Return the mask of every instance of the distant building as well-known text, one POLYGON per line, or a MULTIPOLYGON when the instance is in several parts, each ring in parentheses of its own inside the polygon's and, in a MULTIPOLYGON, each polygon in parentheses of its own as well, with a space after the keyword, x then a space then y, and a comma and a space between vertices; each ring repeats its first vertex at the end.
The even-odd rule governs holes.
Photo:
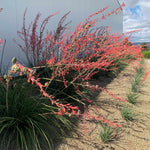
MULTIPOLYGON (((0 38, 6 39, 6 44, 3 64, 5 64, 5 66, 10 65, 11 58, 15 56, 16 57, 21 61, 19 62, 26 64, 26 60, 24 56, 24 54, 14 42, 13 39, 17 40, 19 39, 17 35, 17 30, 21 30, 22 25, 23 21, 23 15, 26 8, 27 8, 26 21, 27 27, 34 18, 39 11, 41 14, 41 18, 44 18, 53 13, 59 11, 60 13, 52 18, 49 22, 48 28, 52 30, 54 30, 58 21, 63 15, 69 11, 71 11, 71 12, 68 17, 68 20, 72 20, 72 29, 81 21, 82 21, 86 18, 91 14, 98 11, 102 8, 109 6, 107 10, 106 10, 104 14, 110 12, 119 7, 120 7, 120 4, 118 0, 65 0, 1 0, 1 4, 0 7, 4 8, 3 9, 3 10, 0 14, 0 38)), ((121 11, 116 15, 114 14, 101 22, 100 22, 99 26, 111 26, 112 28, 112 32, 117 32, 121 33, 123 30, 123 12, 121 11)), ((0 52, 0 57, 1 55, 1 50, 0 52)))

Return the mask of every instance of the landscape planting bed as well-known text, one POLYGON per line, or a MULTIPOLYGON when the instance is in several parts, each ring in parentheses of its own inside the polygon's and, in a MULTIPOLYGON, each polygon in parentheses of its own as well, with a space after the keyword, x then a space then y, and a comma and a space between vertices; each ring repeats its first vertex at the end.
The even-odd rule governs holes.
MULTIPOLYGON (((149 90, 150 92, 150 75, 148 75, 146 80, 145 80, 143 85, 140 89, 140 96, 137 101, 136 105, 131 104, 127 102, 122 102, 118 101, 111 96, 102 92, 97 96, 95 104, 96 104, 99 112, 106 116, 110 120, 115 120, 113 121, 122 124, 121 130, 118 137, 112 141, 105 144, 101 141, 100 134, 101 127, 99 123, 93 120, 86 120, 86 133, 83 126, 83 121, 81 120, 78 125, 78 131, 72 134, 74 138, 67 138, 55 149, 60 150, 146 150, 150 149, 150 108, 149 110, 150 104, 150 98, 149 100, 150 95, 149 90), (126 121, 122 119, 121 112, 122 106, 126 104, 134 109, 137 114, 135 121, 126 121)), ((106 86, 107 89, 117 96, 125 99, 131 87, 131 83, 134 77, 133 66, 130 64, 113 80, 106 86)), ((150 68, 150 60, 145 60, 145 65, 147 68, 146 72, 150 68)), ((92 82, 94 84, 102 84, 102 81, 103 80, 97 80, 92 82)), ((90 113, 94 113, 96 110, 89 106, 90 113)), ((103 82, 107 82, 110 78, 104 78, 103 82)))
MULTIPOLYGON (((91 15, 82 22, 78 24, 72 33, 70 22, 64 23, 70 12, 66 13, 60 20, 55 31, 47 30, 46 26, 50 18, 55 16, 57 13, 48 16, 39 24, 40 13, 38 13, 31 24, 26 25, 26 10, 23 17, 23 27, 17 32, 19 37, 22 42, 16 41, 17 44, 25 54, 29 65, 22 65, 16 57, 12 57, 11 66, 6 74, 1 73, 2 62, 0 66, 0 122, 0 149, 11 150, 71 150, 75 149, 77 150, 126 149, 144 149, 149 149, 148 145, 149 139, 149 122, 147 116, 149 116, 148 104, 149 92, 148 84, 149 86, 149 76, 146 82, 145 78, 149 73, 149 66, 150 62, 147 60, 143 61, 143 55, 141 52, 141 46, 133 44, 130 40, 130 35, 133 31, 123 34, 118 33, 110 34, 110 27, 103 27, 97 28, 97 24, 102 20, 121 11, 124 3, 120 7, 108 13, 104 13, 108 6, 91 15)), ((0 39, 0 42, 3 46, 3 40, 0 39)), ((4 45, 1 52, 4 52, 4 45)))

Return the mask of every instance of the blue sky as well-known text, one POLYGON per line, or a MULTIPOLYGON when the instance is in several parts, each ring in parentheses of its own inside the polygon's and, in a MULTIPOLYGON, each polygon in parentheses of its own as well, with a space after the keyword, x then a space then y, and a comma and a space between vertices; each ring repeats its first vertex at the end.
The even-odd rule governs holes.
POLYGON ((140 29, 141 31, 133 33, 132 36, 132 41, 135 42, 150 42, 150 0, 123 0, 119 0, 121 4, 124 1, 125 5, 126 5, 123 12, 123 31, 125 32, 129 32, 131 31, 140 29))

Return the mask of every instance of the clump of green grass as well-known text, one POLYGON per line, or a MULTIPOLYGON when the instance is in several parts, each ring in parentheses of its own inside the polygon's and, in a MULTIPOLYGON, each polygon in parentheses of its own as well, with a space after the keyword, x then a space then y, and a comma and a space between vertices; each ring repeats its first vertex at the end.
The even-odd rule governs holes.
POLYGON ((17 81, 9 83, 8 92, 0 82, 0 99, 1 97, 0 106, 0 149, 11 150, 31 150, 52 149, 53 145, 53 141, 59 136, 65 133, 63 129, 71 129, 71 122, 65 116, 61 116, 53 114, 53 112, 57 112, 58 108, 54 106, 49 104, 48 100, 41 96, 40 92, 32 85, 29 84, 21 78, 21 81, 17 81), (6 96, 7 95, 8 102, 6 106, 6 96))
POLYGON ((114 136, 114 131, 110 126, 106 126, 102 128, 104 129, 101 131, 100 132, 100 137, 103 142, 106 143, 112 140, 113 140, 114 136))
POLYGON ((129 94, 127 96, 127 101, 132 104, 136 104, 137 100, 139 97, 139 95, 137 93, 142 85, 141 80, 142 80, 142 76, 144 75, 145 68, 143 67, 144 63, 143 59, 141 62, 140 60, 140 66, 136 68, 135 67, 136 74, 132 82, 131 90, 129 94))
POLYGON ((136 70, 136 74, 132 82, 131 91, 135 93, 138 92, 138 91, 142 84, 141 83, 142 76, 144 75, 144 70, 146 69, 142 66, 144 63, 144 61, 141 61, 140 64, 141 66, 134 69, 136 70))
POLYGON ((121 113, 124 120, 125 119, 127 121, 132 121, 136 119, 135 117, 137 116, 137 115, 132 108, 128 107, 129 106, 124 106, 122 109, 121 113))
POLYGON ((100 132, 100 137, 103 142, 103 143, 107 143, 116 139, 116 138, 119 134, 119 128, 113 128, 105 124, 102 124, 102 130, 100 132))
MULTIPOLYGON (((136 70, 136 76, 134 77, 139 76, 137 77, 142 77, 144 74, 145 68, 142 66, 138 67, 134 70, 136 70)), ((143 65, 144 62, 142 61, 141 60, 140 64, 143 65)))
POLYGON ((139 99, 139 95, 137 95, 137 93, 130 92, 127 96, 127 101, 132 104, 136 104, 137 102, 138 97, 139 99))
POLYGON ((138 92, 139 89, 141 85, 141 75, 139 75, 137 74, 133 80, 132 82, 131 91, 134 92, 138 92))

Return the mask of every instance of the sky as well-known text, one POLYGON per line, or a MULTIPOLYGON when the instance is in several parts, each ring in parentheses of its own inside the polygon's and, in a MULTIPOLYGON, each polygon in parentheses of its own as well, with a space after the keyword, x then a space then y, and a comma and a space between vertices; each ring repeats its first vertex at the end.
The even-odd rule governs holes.
POLYGON ((141 29, 141 31, 136 32, 132 34, 132 39, 130 39, 134 42, 150 42, 150 0, 119 0, 121 4, 124 2, 126 6, 124 7, 123 16, 123 32, 128 32, 141 29))

